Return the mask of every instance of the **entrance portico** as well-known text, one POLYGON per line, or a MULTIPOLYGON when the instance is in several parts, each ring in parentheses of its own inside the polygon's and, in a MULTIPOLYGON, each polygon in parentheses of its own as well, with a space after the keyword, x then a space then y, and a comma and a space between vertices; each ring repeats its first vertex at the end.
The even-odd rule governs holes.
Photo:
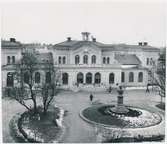
POLYGON ((90 68, 92 67, 77 67, 68 68, 64 67, 62 68, 60 67, 59 69, 61 74, 60 81, 60 87, 63 88, 67 89, 80 88, 88 88, 101 87, 106 89, 110 87, 108 86, 116 87, 116 83, 121 84, 125 86, 145 86, 145 85, 147 81, 147 71, 144 69, 123 69, 116 67, 108 67, 110 68, 105 67, 99 68, 100 67, 95 68, 97 67, 90 68), (142 72, 142 80, 138 79, 141 74, 142 72), (133 81, 131 81, 131 76, 133 73, 133 81), (124 74, 124 78, 122 78, 122 73, 124 74))
POLYGON ((91 68, 87 68, 69 69, 64 68, 60 70, 61 76, 61 80, 60 82, 61 86, 59 87, 70 89, 74 87, 84 87, 91 86, 89 87, 96 86, 102 86, 109 87, 110 84, 111 86, 110 80, 111 82, 110 77, 112 76, 109 76, 111 72, 113 74, 112 78, 115 80, 112 80, 112 86, 114 86, 117 84, 115 83, 120 83, 121 71, 120 69, 113 69, 91 68), (68 77, 65 77, 65 72, 67 76, 68 74, 68 77), (68 80, 65 79, 68 78, 68 80), (66 82, 66 83, 64 82, 65 80, 66 82))

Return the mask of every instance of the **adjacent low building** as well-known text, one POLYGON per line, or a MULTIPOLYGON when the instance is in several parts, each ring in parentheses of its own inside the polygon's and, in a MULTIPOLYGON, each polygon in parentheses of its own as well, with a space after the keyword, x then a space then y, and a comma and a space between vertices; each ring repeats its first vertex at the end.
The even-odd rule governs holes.
MULTIPOLYGON (((89 88, 93 90, 101 89, 105 89, 109 87, 109 86, 116 87, 117 84, 121 84, 127 86, 146 86, 149 82, 149 71, 156 67, 159 56, 160 49, 150 46, 149 46, 147 42, 141 42, 137 45, 117 44, 105 44, 98 42, 95 38, 89 39, 90 32, 82 32, 82 40, 73 40, 69 37, 63 42, 53 45, 49 46, 45 52, 41 53, 45 58, 44 53, 49 52, 52 54, 55 71, 60 74, 59 81, 59 87, 65 89, 73 89, 75 88, 85 90, 89 88)), ((26 49, 26 45, 16 42, 13 38, 9 41, 2 41, 2 87, 8 87, 7 82, 8 76, 15 70, 11 67, 21 58, 22 52, 26 49)), ((38 54, 40 55, 40 49, 38 54)), ((36 47, 33 48, 37 49, 36 47)))

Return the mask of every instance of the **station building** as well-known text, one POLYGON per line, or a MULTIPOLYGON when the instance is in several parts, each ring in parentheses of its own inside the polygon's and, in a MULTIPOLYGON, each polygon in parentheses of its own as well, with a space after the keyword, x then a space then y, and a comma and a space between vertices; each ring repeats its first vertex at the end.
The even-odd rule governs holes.
MULTIPOLYGON (((41 54, 44 60, 46 53, 51 53, 50 57, 52 57, 53 62, 55 70, 59 72, 60 76, 59 79, 59 87, 63 89, 78 90, 98 90, 98 89, 102 90, 108 88, 109 86, 116 87, 117 84, 120 84, 129 87, 135 86, 140 87, 146 86, 150 80, 149 73, 152 69, 156 67, 158 61, 160 49, 155 47, 150 46, 147 42, 140 42, 136 45, 118 44, 105 44, 97 41, 96 38, 90 38, 90 32, 82 32, 82 40, 73 40, 70 36, 63 42, 47 47, 47 52, 45 49, 45 54, 39 51, 39 55, 41 54)), ((26 49, 27 45, 22 44, 14 39, 10 39, 10 41, 2 41, 2 51, 1 55, 2 59, 2 86, 7 88, 7 81, 14 70, 13 67, 20 59, 22 55, 22 52, 26 49)), ((44 72, 41 77, 45 77, 44 72)), ((34 46, 35 49, 39 49, 37 48, 34 46)))

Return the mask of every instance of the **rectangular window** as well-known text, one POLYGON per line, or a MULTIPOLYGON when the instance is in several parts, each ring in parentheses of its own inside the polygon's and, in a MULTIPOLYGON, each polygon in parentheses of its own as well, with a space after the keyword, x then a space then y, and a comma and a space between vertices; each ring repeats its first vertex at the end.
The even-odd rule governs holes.
POLYGON ((146 64, 149 65, 149 58, 147 58, 147 60, 146 64))
POLYGON ((61 63, 61 57, 59 55, 58 62, 60 65, 61 63))
POLYGON ((150 58, 150 65, 153 65, 153 60, 154 59, 150 58))
POLYGON ((103 58, 103 64, 107 63, 106 62, 106 58, 104 56, 103 58))
POLYGON ((15 64, 15 56, 12 56, 12 63, 15 64))
POLYGON ((10 64, 10 56, 7 56, 7 64, 10 64))
POLYGON ((66 57, 64 55, 63 60, 63 64, 67 63, 66 62, 66 57))
POLYGON ((121 74, 121 82, 125 82, 125 73, 123 71, 121 74))

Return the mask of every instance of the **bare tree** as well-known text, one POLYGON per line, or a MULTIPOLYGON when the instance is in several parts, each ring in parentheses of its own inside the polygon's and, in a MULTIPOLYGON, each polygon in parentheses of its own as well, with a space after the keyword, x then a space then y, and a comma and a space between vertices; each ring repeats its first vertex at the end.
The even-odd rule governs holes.
POLYGON ((166 93, 165 92, 166 87, 165 83, 166 79, 166 55, 165 51, 162 53, 161 53, 159 58, 158 61, 157 76, 158 76, 156 80, 155 78, 156 83, 159 87, 160 91, 159 90, 159 94, 161 97, 161 104, 162 102, 162 98, 165 97, 166 93))
POLYGON ((152 83, 156 85, 157 87, 158 85, 159 90, 159 94, 161 98, 161 102, 162 104, 162 99, 164 98, 166 94, 165 91, 166 87, 165 83, 166 77, 166 52, 165 50, 161 52, 159 56, 157 68, 156 67, 155 73, 153 70, 150 75, 152 79, 153 82, 152 83))
POLYGON ((57 71, 54 70, 54 67, 53 62, 49 62, 51 63, 47 63, 47 65, 45 65, 45 71, 51 74, 51 80, 42 84, 42 95, 43 109, 43 113, 46 114, 50 105, 53 100, 54 96, 56 96, 57 92, 57 87, 58 79, 59 75, 57 71))
POLYGON ((34 80, 33 73, 37 70, 38 66, 38 62, 35 54, 33 53, 31 53, 25 52, 22 57, 19 63, 17 64, 16 65, 16 72, 14 74, 16 80, 17 78, 18 84, 18 85, 13 88, 15 89, 13 89, 15 93, 13 96, 14 99, 25 107, 29 110, 33 110, 35 114, 37 111, 37 106, 36 95, 33 89, 34 89, 34 80), (33 107, 29 106, 26 103, 27 100, 31 100, 33 104, 33 107), (26 78, 26 82, 25 80, 26 78), (26 74, 28 75, 25 75, 26 74))
POLYGON ((44 60, 45 62, 38 61, 37 56, 38 54, 30 52, 25 52, 23 55, 22 59, 20 61, 16 66, 15 78, 17 79, 18 83, 18 85, 14 87, 13 91, 14 89, 15 94, 13 94, 13 98, 27 109, 30 111, 31 110, 33 110, 35 114, 36 113, 38 112, 37 105, 37 95, 36 91, 39 90, 40 90, 42 99, 43 111, 44 114, 46 114, 50 104, 51 104, 52 101, 57 92, 57 85, 59 76, 57 72, 55 72, 54 67, 52 54, 50 60, 44 60), (34 74, 39 68, 45 72, 45 75, 46 77, 44 82, 43 80, 41 84, 36 84, 34 74), (28 101, 26 100, 31 100, 33 104, 33 107, 29 106, 26 102, 28 101))

